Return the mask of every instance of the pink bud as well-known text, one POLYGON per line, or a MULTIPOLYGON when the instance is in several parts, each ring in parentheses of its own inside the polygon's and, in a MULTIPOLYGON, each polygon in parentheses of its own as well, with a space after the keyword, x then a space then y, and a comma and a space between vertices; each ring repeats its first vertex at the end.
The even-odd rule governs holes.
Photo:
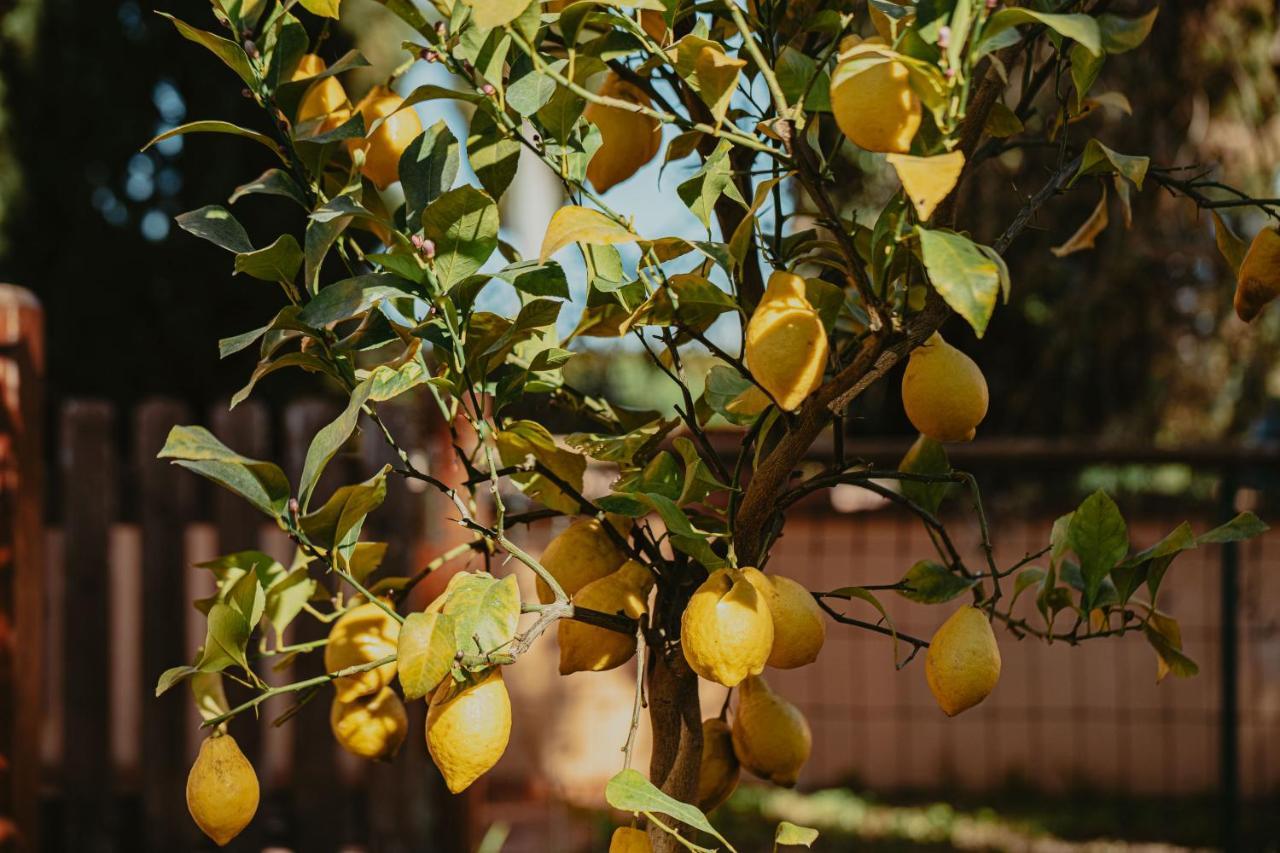
POLYGON ((494 95, 496 90, 492 84, 486 83, 481 87, 481 91, 485 96, 490 96, 494 95))
POLYGON ((951 33, 950 27, 945 25, 940 28, 938 33, 937 44, 939 48, 945 49, 949 44, 951 33))
POLYGON ((433 241, 428 239, 424 239, 420 250, 425 257, 429 259, 434 258, 436 251, 436 247, 433 241))

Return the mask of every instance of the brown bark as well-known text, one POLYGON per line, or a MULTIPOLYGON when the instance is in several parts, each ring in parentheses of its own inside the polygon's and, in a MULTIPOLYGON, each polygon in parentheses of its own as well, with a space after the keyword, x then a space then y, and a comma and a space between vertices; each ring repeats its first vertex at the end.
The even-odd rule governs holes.
MULTIPOLYGON (((696 674, 691 670, 678 650, 668 659, 660 649, 654 652, 649 670, 648 693, 650 719, 653 733, 653 747, 650 765, 650 781, 664 792, 682 802, 693 802, 696 798, 698 778, 702 747, 701 715, 696 674)), ((651 825, 649 835, 654 853, 671 853, 682 848, 669 834, 651 825)))

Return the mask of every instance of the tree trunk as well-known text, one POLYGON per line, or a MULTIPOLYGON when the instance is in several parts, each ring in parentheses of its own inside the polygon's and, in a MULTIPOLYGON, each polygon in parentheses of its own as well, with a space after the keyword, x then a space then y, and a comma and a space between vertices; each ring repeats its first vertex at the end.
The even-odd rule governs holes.
MULTIPOLYGON (((649 711, 653 735, 653 746, 650 767, 650 781, 666 793, 681 802, 692 803, 696 797, 702 746, 701 719, 697 677, 677 649, 668 661, 659 648, 653 653, 649 671, 648 686, 649 711)), ((649 836, 654 853, 673 853, 681 848, 671 835, 656 827, 650 825, 649 836)), ((683 829, 687 838, 692 834, 687 827, 683 829)))

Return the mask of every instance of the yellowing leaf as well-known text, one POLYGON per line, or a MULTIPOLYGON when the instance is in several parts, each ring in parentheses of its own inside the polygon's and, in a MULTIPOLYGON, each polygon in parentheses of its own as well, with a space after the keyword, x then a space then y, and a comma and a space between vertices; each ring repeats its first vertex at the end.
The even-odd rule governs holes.
POLYGON ((1051 248, 1051 252, 1057 257, 1061 258, 1079 251, 1094 247, 1096 237, 1108 226, 1107 193, 1104 185, 1102 198, 1093 212, 1073 235, 1063 244, 1051 248))
POLYGON ((472 8, 472 19, 475 25, 481 29, 490 29, 504 26, 518 18, 529 5, 528 0, 468 0, 467 5, 472 8))
POLYGON ((720 44, 689 34, 670 49, 678 75, 691 86, 710 109, 717 124, 722 121, 736 88, 739 75, 746 64, 745 60, 734 58, 727 55, 720 44))
POLYGON ((605 245, 635 242, 639 236, 599 211, 578 206, 565 206, 556 211, 548 225, 540 253, 540 263, 544 263, 562 248, 574 242, 596 245, 605 245))
POLYGON ((957 150, 949 153, 928 157, 918 157, 900 154, 888 154, 887 159, 894 167, 911 202, 921 221, 928 221, 934 210, 954 189, 964 168, 965 159, 963 153, 957 150))
POLYGON ((1218 212, 1215 210, 1210 212, 1214 222, 1216 245, 1223 257, 1228 263, 1234 273, 1238 273, 1247 251, 1247 244, 1231 230, 1225 223, 1218 212))
POLYGON ((1021 132, 1024 128, 1024 124, 1011 109, 1002 102, 997 101, 989 112, 984 128, 985 133, 995 138, 1005 138, 1013 136, 1021 132))
POLYGON ((313 14, 334 19, 339 18, 339 8, 341 0, 300 0, 301 5, 313 14))

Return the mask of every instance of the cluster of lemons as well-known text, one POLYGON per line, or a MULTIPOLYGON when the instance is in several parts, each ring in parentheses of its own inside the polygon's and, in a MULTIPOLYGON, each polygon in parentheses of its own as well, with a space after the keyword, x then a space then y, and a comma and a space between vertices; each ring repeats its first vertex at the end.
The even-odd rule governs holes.
MULTIPOLYGON (((353 106, 341 82, 334 75, 317 78, 307 89, 298 105, 295 120, 299 127, 310 124, 314 135, 326 133, 343 125, 357 113, 362 116, 366 132, 365 137, 345 140, 344 145, 351 154, 362 153, 361 173, 381 190, 398 180, 399 160, 406 148, 424 130, 415 109, 404 107, 404 99, 385 86, 375 86, 353 106)), ((322 58, 314 54, 307 54, 302 58, 292 76, 292 81, 303 81, 315 78, 326 70, 326 64, 322 58)))

